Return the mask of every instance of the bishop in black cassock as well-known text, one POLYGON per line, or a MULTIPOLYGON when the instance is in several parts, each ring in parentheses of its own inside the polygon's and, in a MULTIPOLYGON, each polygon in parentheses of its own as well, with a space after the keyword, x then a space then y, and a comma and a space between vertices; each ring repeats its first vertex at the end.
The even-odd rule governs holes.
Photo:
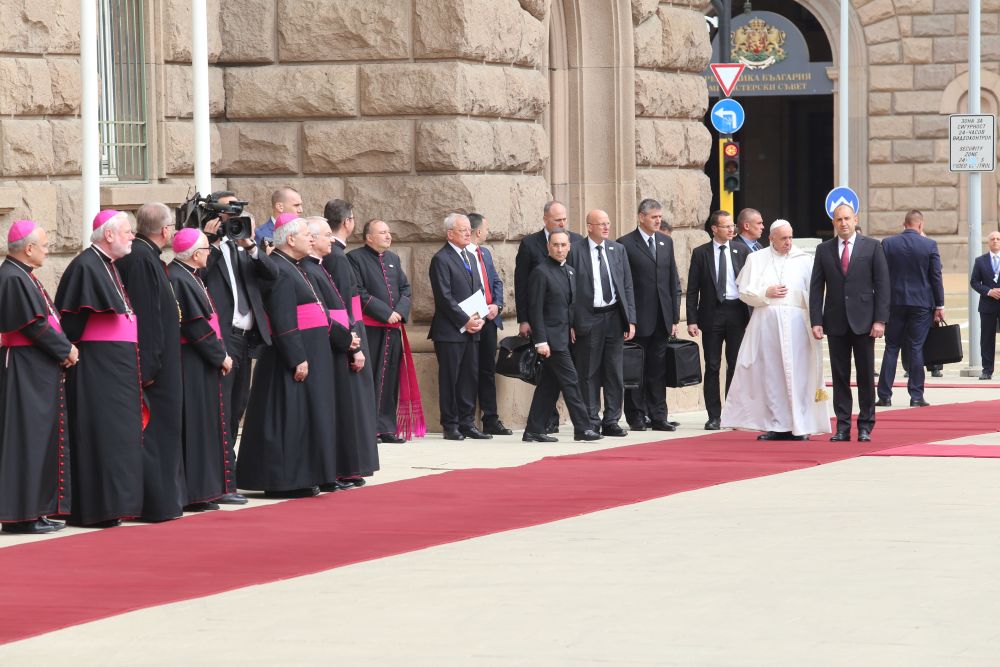
POLYGON ((182 384, 180 362, 180 338, 178 305, 161 259, 162 248, 170 242, 174 230, 173 215, 164 204, 152 203, 143 206, 136 212, 137 234, 130 253, 115 263, 136 315, 138 329, 140 364, 143 392, 149 411, 149 421, 143 432, 143 520, 157 522, 182 516, 185 499, 181 438, 182 384))
POLYGON ((275 248, 271 256, 278 269, 278 278, 265 289, 265 308, 270 321, 273 344, 264 350, 256 367, 237 465, 237 480, 240 488, 266 491, 271 497, 298 497, 318 494, 321 484, 328 490, 335 490, 337 477, 335 424, 331 417, 330 402, 335 391, 332 379, 332 353, 329 336, 329 314, 313 283, 301 270, 298 262, 310 253, 312 246, 306 223, 294 214, 282 214, 276 222, 275 248))
POLYGON ((333 399, 333 411, 337 432, 337 468, 341 486, 354 486, 354 480, 372 472, 369 451, 375 447, 374 439, 367 441, 359 440, 355 427, 354 399, 349 396, 354 389, 357 373, 353 370, 355 352, 360 351, 360 339, 352 329, 348 313, 348 306, 333 279, 321 263, 321 258, 330 253, 333 235, 324 218, 308 218, 309 226, 313 241, 313 253, 301 261, 301 268, 313 281, 320 296, 328 308, 331 321, 330 336, 333 353, 332 378, 335 388, 333 399))
POLYGON ((47 515, 68 515, 70 506, 68 452, 65 423, 64 369, 76 363, 79 353, 62 332, 54 306, 47 293, 32 271, 41 266, 48 251, 45 230, 32 221, 24 220, 13 223, 8 234, 8 256, 0 268, 0 352, 4 358, 0 369, 0 521, 5 532, 34 534, 53 532, 62 528, 62 523, 48 519, 47 515))
POLYGON ((107 209, 94 218, 92 244, 71 261, 61 279, 55 301, 66 336, 80 348, 80 362, 69 370, 66 383, 70 433, 72 496, 70 523, 98 527, 118 526, 121 518, 141 517, 143 506, 143 472, 142 435, 144 407, 141 396, 136 317, 114 262, 130 252, 134 237, 127 215, 107 209))
POLYGON ((197 272, 207 266, 210 250, 207 237, 196 228, 188 228, 177 233, 173 240, 175 258, 168 268, 170 283, 176 295, 181 321, 181 365, 184 386, 182 440, 186 490, 185 504, 191 507, 205 507, 226 493, 227 483, 235 479, 235 461, 229 456, 227 415, 224 410, 222 377, 231 370, 233 362, 227 353, 221 334, 220 321, 205 285, 197 272))
POLYGON ((366 245, 347 253, 356 273, 362 311, 370 348, 377 412, 377 432, 383 442, 403 442, 406 434, 400 434, 397 425, 397 411, 400 399, 400 386, 406 379, 402 371, 403 352, 402 329, 410 314, 411 304, 410 283, 402 268, 399 256, 390 251, 391 235, 387 224, 381 221, 367 223, 364 234, 366 245))

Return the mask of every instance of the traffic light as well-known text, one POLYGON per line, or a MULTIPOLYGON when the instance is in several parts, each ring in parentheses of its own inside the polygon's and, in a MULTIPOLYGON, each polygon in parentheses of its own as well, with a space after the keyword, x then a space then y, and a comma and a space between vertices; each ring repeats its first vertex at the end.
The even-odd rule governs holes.
POLYGON ((736 192, 741 190, 741 183, 740 146, 738 142, 732 141, 728 141, 723 144, 723 188, 728 192, 736 192))

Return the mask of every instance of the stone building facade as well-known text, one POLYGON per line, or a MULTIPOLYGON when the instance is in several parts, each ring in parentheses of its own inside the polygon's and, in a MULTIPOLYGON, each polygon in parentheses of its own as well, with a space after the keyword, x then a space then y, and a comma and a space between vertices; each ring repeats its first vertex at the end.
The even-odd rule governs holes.
MULTIPOLYGON (((706 239, 701 227, 709 212, 712 191, 704 170, 712 139, 703 122, 709 98, 701 75, 711 56, 702 0, 208 0, 213 186, 235 190, 259 219, 267 216, 269 192, 286 183, 300 190, 309 213, 319 213, 328 198, 352 200, 361 221, 376 216, 389 222, 416 296, 410 339, 416 343, 428 422, 436 427, 436 371, 430 344, 423 339, 433 309, 426 267, 443 240, 440 221, 451 210, 484 212, 491 224, 493 246, 510 302, 514 257, 520 236, 540 228, 542 203, 553 196, 569 204, 571 225, 581 231, 587 209, 607 209, 619 235, 633 228, 637 200, 651 195, 664 201, 667 220, 674 225, 679 262, 684 269, 691 249, 706 239)), ((914 206, 932 211, 931 230, 938 238, 952 236, 960 250, 964 206, 959 179, 947 171, 944 113, 961 109, 965 36, 961 2, 957 0, 856 0, 852 18, 852 180, 859 184, 872 234, 894 232, 900 210, 914 206)), ((81 244, 79 0, 6 0, 0 4, 0 232, 20 216, 37 219, 53 230, 53 254, 42 276, 50 287, 81 244)), ((133 210, 148 200, 177 204, 192 192, 191 0, 144 0, 149 182, 102 184, 101 206, 133 210)), ((984 0, 984 110, 996 109, 1000 99, 998 1, 984 0)), ((524 385, 502 382, 503 417, 521 424, 531 396, 524 385)), ((832 37, 836 34, 837 1, 804 2, 832 37)), ((672 409, 698 404, 697 389, 671 394, 672 409)), ((987 217, 995 221, 997 184, 986 178, 987 217)))

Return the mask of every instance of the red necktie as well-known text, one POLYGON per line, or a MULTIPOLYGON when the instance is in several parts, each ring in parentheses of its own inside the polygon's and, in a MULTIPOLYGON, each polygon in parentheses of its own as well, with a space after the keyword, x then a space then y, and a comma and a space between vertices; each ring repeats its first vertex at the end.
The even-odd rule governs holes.
POLYGON ((484 290, 486 302, 488 305, 493 303, 492 297, 484 261, 482 250, 477 246, 476 250, 480 268, 482 275, 482 283, 484 290))
POLYGON ((843 251, 841 258, 841 263, 842 273, 846 275, 849 265, 849 241, 844 241, 843 251))

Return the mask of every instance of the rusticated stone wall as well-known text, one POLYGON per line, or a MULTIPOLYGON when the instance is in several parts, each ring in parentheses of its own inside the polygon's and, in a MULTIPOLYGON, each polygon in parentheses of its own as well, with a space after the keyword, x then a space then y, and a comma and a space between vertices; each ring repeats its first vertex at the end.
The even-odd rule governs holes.
POLYGON ((0 5, 0 252, 5 252, 7 231, 13 220, 23 218, 35 219, 47 226, 52 254, 48 263, 38 274, 48 285, 53 286, 69 258, 80 246, 80 228, 77 204, 80 191, 79 145, 80 141, 79 106, 80 97, 79 36, 79 2, 75 0, 4 0, 0 5))

